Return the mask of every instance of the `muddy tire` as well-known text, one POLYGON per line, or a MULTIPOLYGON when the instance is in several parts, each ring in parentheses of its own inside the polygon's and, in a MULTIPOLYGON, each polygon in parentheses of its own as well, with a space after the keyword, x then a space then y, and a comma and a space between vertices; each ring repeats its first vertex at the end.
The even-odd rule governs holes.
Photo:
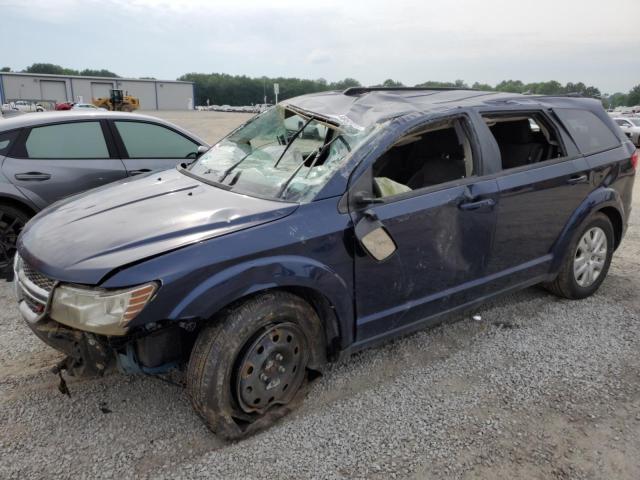
POLYGON ((569 246, 558 275, 554 281, 542 285, 548 290, 558 296, 570 299, 581 299, 592 295, 600 286, 608 273, 614 248, 615 240, 613 227, 607 216, 601 213, 597 213, 584 222, 580 229, 576 231, 569 246))
POLYGON ((187 388, 193 407, 213 432, 227 440, 240 439, 270 426, 298 406, 306 390, 309 360, 325 347, 320 320, 314 309, 299 297, 287 292, 275 291, 257 295, 228 309, 201 330, 192 351, 187 371, 187 388))

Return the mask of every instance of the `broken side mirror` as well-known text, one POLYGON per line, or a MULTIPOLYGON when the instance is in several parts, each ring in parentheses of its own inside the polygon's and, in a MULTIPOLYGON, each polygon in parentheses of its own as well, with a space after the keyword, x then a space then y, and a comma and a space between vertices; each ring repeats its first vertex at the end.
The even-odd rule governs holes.
POLYGON ((362 191, 357 191, 353 196, 353 200, 356 206, 361 207, 365 207, 372 204, 377 204, 384 203, 384 200, 381 198, 375 197, 366 192, 362 191))
POLYGON ((200 145, 197 149, 195 158, 197 159, 209 150, 209 147, 202 145, 200 145))
POLYGON ((363 213, 363 217, 358 222, 355 227, 355 233, 356 237, 366 252, 379 262, 383 261, 390 257, 398 248, 392 238, 373 210, 367 210, 363 213))

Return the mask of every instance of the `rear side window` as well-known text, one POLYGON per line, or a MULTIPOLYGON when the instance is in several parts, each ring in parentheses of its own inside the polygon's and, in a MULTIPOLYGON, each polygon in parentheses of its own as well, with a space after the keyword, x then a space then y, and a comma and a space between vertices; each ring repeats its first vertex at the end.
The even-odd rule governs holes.
POLYGON ((583 154, 590 154, 614 148, 620 145, 620 141, 607 125, 606 125, 595 115, 591 112, 586 110, 570 109, 557 109, 555 112, 567 128, 579 148, 583 154))
POLYGON ((198 145, 180 134, 162 126, 148 123, 128 121, 115 121, 115 125, 121 137, 128 154, 129 158, 186 158, 190 155, 197 153, 198 145))
POLYGON ((15 130, 13 131, 0 133, 0 156, 4 156, 8 154, 19 132, 19 130, 15 130))
POLYGON ((32 128, 25 143, 26 152, 28 157, 34 159, 40 158, 45 159, 78 159, 109 158, 109 154, 100 123, 93 121, 89 122, 80 122, 61 124, 32 128))
POLYGON ((522 167, 566 156, 555 130, 542 114, 531 112, 515 112, 508 114, 491 114, 483 115, 484 120, 495 139, 500 151, 503 170, 522 167))

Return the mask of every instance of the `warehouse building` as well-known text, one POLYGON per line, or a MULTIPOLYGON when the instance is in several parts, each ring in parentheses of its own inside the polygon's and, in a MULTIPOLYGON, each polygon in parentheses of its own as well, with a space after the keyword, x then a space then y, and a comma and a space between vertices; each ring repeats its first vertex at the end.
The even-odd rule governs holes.
POLYGON ((193 109, 194 95, 194 82, 100 77, 55 75, 9 72, 0 72, 0 103, 8 103, 18 100, 24 100, 42 103, 45 108, 54 108, 55 104, 66 101, 91 103, 93 98, 108 97, 111 89, 121 89, 127 94, 139 98, 141 110, 182 110, 193 109))

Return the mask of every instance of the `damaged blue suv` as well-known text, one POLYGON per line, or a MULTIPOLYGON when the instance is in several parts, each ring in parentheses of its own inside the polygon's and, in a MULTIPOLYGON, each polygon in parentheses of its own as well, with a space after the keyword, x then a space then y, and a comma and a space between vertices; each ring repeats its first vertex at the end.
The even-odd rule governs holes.
POLYGON ((54 204, 33 218, 20 234, 14 268, 19 311, 38 338, 67 355, 60 367, 75 375, 100 375, 116 366, 126 372, 162 373, 174 367, 186 369, 187 387, 195 409, 215 433, 235 440, 270 425, 291 410, 304 395, 305 387, 325 364, 382 341, 427 326, 497 295, 540 283, 563 298, 580 299, 593 294, 605 279, 613 253, 625 235, 638 156, 634 147, 595 99, 533 96, 463 90, 350 88, 346 91, 314 94, 285 101, 241 126, 189 165, 104 186, 54 204))

